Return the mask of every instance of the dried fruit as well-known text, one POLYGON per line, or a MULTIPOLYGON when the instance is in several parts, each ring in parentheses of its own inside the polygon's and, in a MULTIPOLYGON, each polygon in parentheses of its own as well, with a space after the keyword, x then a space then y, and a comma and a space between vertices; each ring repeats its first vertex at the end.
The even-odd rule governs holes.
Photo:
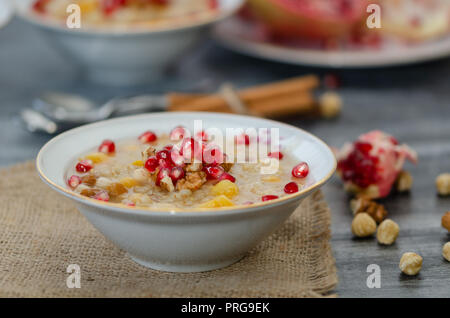
POLYGON ((284 188, 284 192, 288 194, 290 194, 298 192, 299 188, 298 189, 298 184, 294 182, 289 182, 291 183, 286 184, 284 188))
POLYGON ((379 198, 387 196, 390 192, 395 181, 403 166, 406 159, 417 163, 417 154, 406 145, 399 145, 397 140, 393 137, 380 131, 372 131, 359 137, 353 144, 347 144, 337 153, 338 163, 337 170, 343 181, 347 191, 366 196, 370 198, 379 198))
POLYGON ((296 178, 306 178, 309 173, 309 167, 307 163, 305 162, 301 162, 292 169, 292 175, 296 178))
POLYGON ((92 161, 95 165, 96 164, 104 162, 110 158, 105 154, 101 152, 96 152, 98 153, 93 153, 86 156, 85 159, 88 160, 92 161))
POLYGON ((436 187, 439 195, 444 196, 450 195, 450 173, 442 173, 444 174, 440 174, 436 179, 436 187))
POLYGON ((132 165, 139 167, 143 167, 144 166, 144 162, 141 160, 137 160, 133 162, 132 165))
POLYGON ((376 231, 377 226, 375 221, 374 220, 369 214, 363 212, 361 213, 357 213, 352 222, 351 229, 353 234, 358 237, 367 237, 373 235, 376 231))
POLYGON ((389 219, 385 219, 379 226, 377 232, 377 239, 380 244, 388 245, 392 245, 394 243, 398 236, 399 232, 399 227, 397 223, 389 219))
POLYGON ((381 223, 387 216, 388 212, 383 205, 364 197, 359 197, 350 201, 351 210, 352 210, 354 215, 364 212, 370 215, 377 223, 381 223))
POLYGON ((441 225, 446 229, 450 232, 450 211, 446 212, 443 216, 441 220, 441 225))
POLYGON ((404 274, 409 275, 411 276, 416 275, 420 272, 422 266, 423 260, 423 258, 419 255, 415 253, 411 252, 406 252, 408 253, 404 253, 400 260, 399 267, 404 274))
POLYGON ((261 200, 264 201, 268 201, 278 199, 279 197, 275 195, 265 195, 261 197, 261 200))
POLYGON ((73 189, 74 189, 80 184, 81 184, 82 181, 80 177, 75 175, 73 175, 69 178, 68 183, 68 185, 73 189))
POLYGON ((108 191, 111 196, 114 197, 121 195, 128 192, 127 188, 122 184, 117 182, 109 185, 107 188, 108 191))
POLYGON ((81 160, 76 166, 76 171, 81 173, 85 173, 89 171, 93 168, 93 165, 92 161, 88 160, 81 160))
POLYGON ((110 154, 115 152, 115 144, 113 141, 109 140, 104 140, 99 147, 98 150, 101 153, 110 154))
POLYGON ((146 131, 138 137, 139 141, 143 143, 148 143, 153 142, 157 140, 157 136, 154 132, 150 131, 146 131))
POLYGON ((217 208, 222 207, 233 206, 234 204, 227 196, 223 195, 219 195, 213 199, 204 203, 200 205, 199 206, 199 207, 204 208, 217 208))
POLYGON ((137 180, 130 177, 126 177, 122 179, 121 178, 120 183, 123 185, 127 188, 131 188, 139 184, 139 182, 137 180))
POLYGON ((82 183, 92 187, 96 185, 97 179, 94 175, 88 174, 90 175, 88 175, 81 177, 81 179, 82 183))
POLYGON ((341 112, 342 106, 342 101, 340 97, 337 93, 333 92, 327 92, 321 96, 319 100, 319 104, 320 114, 324 117, 329 119, 330 118, 336 117, 341 112))
POLYGON ((211 188, 211 193, 216 196, 220 195, 224 195, 228 197, 228 198, 232 198, 238 194, 239 194, 239 190, 236 184, 231 181, 227 180, 222 180, 211 188))
POLYGON ((443 246, 442 253, 443 257, 448 261, 450 262, 450 242, 448 242, 443 246))
POLYGON ((396 180, 395 185, 395 189, 399 192, 405 192, 410 191, 411 188, 413 184, 413 179, 412 175, 408 172, 403 170, 403 171, 400 172, 396 180))

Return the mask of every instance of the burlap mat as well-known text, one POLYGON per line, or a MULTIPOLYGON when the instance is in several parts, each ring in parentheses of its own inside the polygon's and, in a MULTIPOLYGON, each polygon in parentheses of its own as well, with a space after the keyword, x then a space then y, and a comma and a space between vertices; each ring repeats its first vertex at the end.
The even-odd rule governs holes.
POLYGON ((0 297, 310 297, 333 296, 329 294, 337 282, 336 270, 329 242, 330 236, 330 212, 321 192, 317 192, 309 198, 279 230, 253 250, 242 261, 223 269, 209 272, 184 274, 159 272, 145 268, 135 263, 121 250, 115 247, 90 225, 84 217, 77 211, 69 200, 57 194, 40 181, 34 169, 34 163, 30 162, 0 170, 0 297), (68 275, 66 271, 68 264, 78 264, 81 268, 81 288, 69 289, 66 284, 68 275))

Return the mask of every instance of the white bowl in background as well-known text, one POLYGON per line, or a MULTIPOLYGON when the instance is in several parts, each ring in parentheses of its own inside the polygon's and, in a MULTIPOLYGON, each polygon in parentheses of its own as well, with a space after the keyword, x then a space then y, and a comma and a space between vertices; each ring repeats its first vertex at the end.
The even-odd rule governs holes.
POLYGON ((166 68, 202 39, 211 25, 231 15, 241 7, 243 0, 219 0, 219 14, 207 21, 193 22, 187 25, 162 28, 131 30, 116 30, 82 29, 76 30, 65 27, 63 23, 56 24, 36 16, 32 13, 30 8, 34 0, 22 0, 15 2, 17 14, 26 21, 44 33, 51 43, 63 53, 70 60, 79 65, 82 71, 91 81, 104 84, 117 85, 131 85, 145 83, 160 77, 166 68))
POLYGON ((157 113, 118 118, 84 126, 68 131, 50 140, 40 151, 36 160, 37 169, 43 181, 56 191, 72 199, 79 210, 98 230, 119 247, 123 249, 138 263, 154 269, 175 272, 193 272, 217 269, 231 264, 242 258, 247 252, 270 234, 291 215, 303 199, 319 188, 332 176, 336 166, 336 160, 330 148, 318 138, 298 128, 275 121, 245 116, 226 114, 188 112, 190 113, 173 112, 175 113, 157 113), (95 147, 106 138, 117 140, 125 138, 134 138, 150 128, 157 133, 166 133, 180 124, 193 130, 193 122, 198 119, 202 120, 204 129, 214 127, 224 130, 228 128, 279 128, 281 146, 299 160, 307 161, 310 167, 310 185, 297 193, 274 200, 248 205, 210 210, 190 208, 182 211, 164 210, 155 210, 103 202, 82 196, 70 190, 66 183, 68 169, 81 154, 95 147))

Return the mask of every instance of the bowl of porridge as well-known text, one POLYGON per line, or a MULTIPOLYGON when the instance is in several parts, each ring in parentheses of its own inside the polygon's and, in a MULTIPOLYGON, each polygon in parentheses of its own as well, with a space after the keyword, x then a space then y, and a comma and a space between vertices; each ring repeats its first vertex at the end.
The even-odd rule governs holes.
POLYGON ((131 258, 141 265, 158 270, 177 272, 190 272, 211 270, 227 266, 241 259, 248 251, 271 233, 288 218, 304 198, 322 186, 335 171, 336 163, 333 153, 326 144, 316 137, 298 128, 275 121, 239 115, 190 112, 186 113, 155 113, 109 120, 73 129, 54 138, 41 149, 36 160, 37 169, 43 181, 56 191, 72 199, 79 211, 105 236, 128 253, 131 258))
POLYGON ((69 62, 78 66, 82 75, 94 82, 115 85, 130 85, 148 82, 160 77, 167 68, 191 48, 200 42, 211 25, 233 14, 242 4, 244 0, 197 0, 193 1, 179 0, 22 0, 15 3, 17 14, 47 37, 48 42, 61 52, 69 62), (76 18, 78 12, 80 19, 76 18))

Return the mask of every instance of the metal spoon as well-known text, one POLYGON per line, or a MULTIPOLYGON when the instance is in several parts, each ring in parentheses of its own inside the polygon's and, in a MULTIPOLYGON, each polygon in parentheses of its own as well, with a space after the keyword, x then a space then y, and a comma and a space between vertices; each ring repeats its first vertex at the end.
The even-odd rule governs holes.
POLYGON ((33 108, 43 114, 51 120, 69 125, 75 125, 89 123, 106 119, 114 115, 122 115, 148 111, 159 111, 166 110, 168 103, 166 96, 151 95, 147 95, 119 98, 115 98, 111 100, 99 107, 91 101, 80 96, 76 95, 61 93, 53 93, 47 93, 38 98, 33 101, 33 108))

